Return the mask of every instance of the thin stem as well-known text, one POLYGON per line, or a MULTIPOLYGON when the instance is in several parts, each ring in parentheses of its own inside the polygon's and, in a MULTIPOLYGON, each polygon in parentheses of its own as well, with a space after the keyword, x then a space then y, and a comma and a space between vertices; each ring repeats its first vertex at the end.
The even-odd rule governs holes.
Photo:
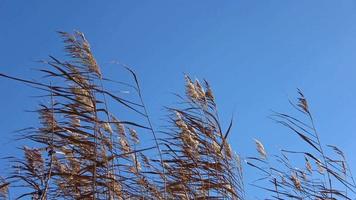
POLYGON ((137 89, 137 90, 141 104, 143 107, 144 113, 150 128, 152 134, 154 138, 155 144, 159 154, 161 167, 162 167, 163 178, 164 184, 164 198, 166 199, 167 188, 167 184, 165 168, 163 161, 162 151, 161 150, 159 145, 157 136, 152 124, 150 117, 149 117, 147 109, 144 103, 143 98, 138 80, 136 75, 133 70, 125 66, 126 69, 133 75, 137 89))
POLYGON ((315 134, 320 150, 320 152, 323 158, 323 160, 327 174, 328 178, 330 194, 331 199, 333 198, 332 195, 333 197, 333 192, 331 179, 330 174, 328 170, 328 165, 326 159, 326 157, 323 150, 320 140, 319 135, 316 129, 313 118, 310 112, 309 111, 307 112, 312 124, 312 127, 313 131, 315 134))
POLYGON ((54 103, 53 94, 51 91, 51 118, 52 116, 51 123, 52 128, 51 133, 51 139, 49 148, 49 152, 50 158, 48 174, 46 178, 45 185, 45 187, 42 194, 40 198, 40 200, 44 200, 47 199, 47 194, 49 186, 49 182, 52 174, 53 162, 54 148, 53 150, 54 136, 54 130, 55 132, 54 122, 55 118, 54 117, 54 103))

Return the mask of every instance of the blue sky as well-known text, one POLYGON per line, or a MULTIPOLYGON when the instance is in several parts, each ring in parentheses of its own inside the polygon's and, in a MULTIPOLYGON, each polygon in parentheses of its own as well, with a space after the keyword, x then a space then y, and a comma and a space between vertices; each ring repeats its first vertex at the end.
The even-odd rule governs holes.
MULTIPOLYGON (((63 56, 61 40, 55 32, 59 30, 66 31, 79 30, 85 33, 104 72, 120 81, 122 74, 115 72, 115 67, 109 63, 115 60, 131 65, 140 77, 146 102, 154 119, 154 123, 158 128, 165 114, 162 106, 172 105, 176 102, 172 92, 183 93, 184 73, 197 78, 209 80, 215 92, 222 119, 227 123, 233 114, 235 123, 230 138, 234 149, 244 155, 255 155, 253 138, 257 138, 264 142, 267 151, 274 153, 280 148, 287 147, 297 149, 301 147, 294 136, 267 118, 273 110, 287 112, 292 111, 287 99, 296 97, 296 88, 302 89, 308 98, 323 142, 327 144, 331 143, 341 147, 347 154, 355 172, 356 170, 355 144, 356 104, 356 2, 352 0, 272 0, 180 1, 155 0, 149 1, 37 1, 28 1, 0 0, 0 72, 28 78, 39 77, 33 68, 39 67, 35 60, 44 59, 49 55, 63 56)), ((39 100, 30 98, 34 90, 0 78, 1 104, 0 121, 2 150, 0 156, 16 151, 16 143, 11 141, 13 135, 12 131, 36 124, 36 115, 23 111, 34 109, 39 100)), ((247 175, 252 174, 247 168, 247 175)))

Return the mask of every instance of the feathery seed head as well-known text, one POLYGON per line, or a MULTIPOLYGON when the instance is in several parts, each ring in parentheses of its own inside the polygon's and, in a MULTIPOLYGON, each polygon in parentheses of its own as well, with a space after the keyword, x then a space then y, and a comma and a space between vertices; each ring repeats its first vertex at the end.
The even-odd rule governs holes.
POLYGON ((267 154, 265 150, 264 146, 259 140, 255 139, 254 139, 256 144, 256 148, 261 157, 261 158, 265 159, 267 158, 267 154))

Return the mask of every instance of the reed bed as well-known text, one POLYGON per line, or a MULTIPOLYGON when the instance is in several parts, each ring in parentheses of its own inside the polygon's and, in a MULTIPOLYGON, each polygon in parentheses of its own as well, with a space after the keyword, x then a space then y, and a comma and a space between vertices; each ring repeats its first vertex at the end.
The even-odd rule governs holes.
POLYGON ((124 67, 132 78, 132 82, 124 83, 108 79, 102 72, 83 33, 79 32, 70 33, 58 32, 63 39, 67 58, 63 61, 54 57, 42 63, 47 66, 40 70, 44 77, 39 81, 33 81, 2 74, 0 76, 29 85, 43 92, 42 98, 47 100, 48 104, 39 104, 37 110, 40 127, 22 130, 22 138, 36 144, 32 147, 22 147, 23 158, 8 157, 12 170, 0 178, 0 199, 8 199, 12 187, 21 187, 22 194, 11 194, 18 199, 33 199, 37 200, 58 199, 107 199, 111 200, 136 199, 246 199, 242 164, 241 160, 245 160, 248 165, 262 172, 263 176, 259 181, 264 182, 256 186, 265 190, 268 199, 351 199, 356 188, 344 154, 335 146, 323 146, 321 142, 306 100, 303 94, 299 91, 300 98, 293 106, 303 114, 307 122, 282 113, 274 113, 273 119, 298 135, 311 148, 302 152, 282 149, 281 155, 273 156, 278 163, 276 167, 260 140, 255 140, 256 146, 259 156, 242 158, 232 150, 229 141, 232 124, 232 120, 227 128, 222 127, 212 89, 207 81, 194 80, 185 75, 185 95, 176 95, 180 102, 179 106, 165 108, 168 114, 166 126, 160 131, 155 131, 144 102, 138 78, 132 69, 124 67), (116 87, 130 89, 134 97, 128 99, 104 87, 108 83, 115 83, 116 87), (305 161, 304 168, 296 168, 287 156, 291 154, 301 156, 305 161), (141 139, 143 134, 150 134, 153 142, 142 144, 141 139), (136 117, 137 121, 125 120, 128 115, 136 117), (333 155, 327 154, 325 148, 332 149, 333 155), (112 107, 120 107, 120 112, 112 107))

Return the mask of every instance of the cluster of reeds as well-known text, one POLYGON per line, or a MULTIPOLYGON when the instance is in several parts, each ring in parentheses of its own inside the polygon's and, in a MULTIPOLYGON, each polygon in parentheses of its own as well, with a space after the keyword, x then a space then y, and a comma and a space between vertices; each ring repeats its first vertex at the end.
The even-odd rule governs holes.
POLYGON ((10 158, 13 170, 0 183, 0 197, 6 199, 10 187, 21 187, 22 194, 12 195, 19 199, 34 199, 38 200, 51 199, 210 199, 243 199, 242 171, 239 157, 232 151, 227 139, 231 126, 224 133, 220 125, 213 94, 207 82, 203 86, 197 81, 193 82, 186 76, 187 96, 181 98, 186 107, 182 108, 170 108, 170 125, 163 137, 158 137, 152 125, 141 95, 139 83, 135 74, 131 69, 127 68, 128 74, 132 75, 133 84, 118 82, 105 78, 93 55, 88 42, 82 33, 78 32, 72 34, 60 32, 65 44, 65 50, 70 59, 64 62, 53 57, 43 63, 50 67, 39 70, 45 75, 41 81, 33 81, 0 74, 0 76, 21 82, 36 88, 45 93, 42 97, 49 101, 45 104, 40 104, 37 110, 40 123, 38 128, 26 129, 22 132, 23 138, 36 143, 35 148, 23 147, 24 158, 10 158), (132 90, 136 95, 131 100, 122 97, 103 86, 109 83, 132 90), (141 144, 139 134, 151 133, 152 143, 141 144), (128 121, 123 118, 131 114, 139 121, 128 121))
POLYGON ((269 193, 273 199, 305 199, 320 200, 343 199, 354 199, 356 189, 356 185, 344 154, 340 149, 332 145, 323 145, 316 127, 306 99, 302 92, 298 90, 299 96, 297 103, 290 102, 294 108, 301 113, 301 117, 297 118, 287 114, 275 112, 272 116, 273 120, 289 129, 299 137, 306 145, 302 151, 281 149, 281 155, 268 155, 263 145, 260 141, 256 140, 256 148, 260 155, 259 157, 248 157, 247 164, 259 170, 264 176, 256 182, 264 182, 259 184, 256 183, 256 186, 263 189, 269 193), (298 164, 305 162, 302 166, 298 166, 298 164))
POLYGON ((170 113, 171 124, 167 129, 166 133, 168 137, 163 140, 166 147, 164 150, 165 164, 165 168, 167 172, 167 189, 174 197, 178 197, 182 199, 221 199, 225 198, 234 199, 242 199, 244 196, 244 191, 242 179, 242 170, 239 156, 233 152, 227 139, 231 126, 224 132, 220 124, 213 93, 209 85, 205 80, 203 87, 198 80, 193 82, 190 77, 186 76, 186 98, 181 96, 183 108, 169 108, 170 113))
MULTIPOLYGON (((228 141, 228 136, 231 131, 232 123, 225 130, 221 125, 213 92, 207 81, 192 80, 189 76, 185 77, 185 95, 177 95, 181 103, 176 108, 168 107, 168 124, 163 131, 157 132, 153 127, 142 97, 140 86, 136 75, 131 69, 124 67, 132 78, 132 84, 106 79, 93 55, 88 42, 82 33, 78 32, 71 34, 60 32, 65 44, 65 50, 70 59, 64 62, 53 57, 43 63, 50 66, 40 70, 45 76, 41 81, 32 81, 1 74, 0 76, 27 84, 45 93, 41 98, 47 99, 48 103, 40 104, 37 110, 40 124, 39 128, 23 129, 23 138, 35 143, 34 148, 22 147, 24 156, 20 158, 9 157, 13 170, 4 178, 0 178, 0 199, 8 199, 12 187, 21 187, 20 194, 11 195, 19 199, 33 199, 37 200, 54 199, 210 199, 245 199, 242 167, 240 158, 232 149, 228 141), (130 90, 135 96, 128 99, 117 93, 107 89, 106 84, 114 84, 117 88, 130 90), (152 142, 141 143, 140 135, 149 133, 152 142), (136 121, 124 120, 128 116, 134 116, 136 121)), ((246 163, 261 172, 264 176, 255 185, 271 195, 268 199, 309 199, 313 200, 352 199, 356 185, 343 152, 335 146, 322 144, 306 99, 300 91, 297 104, 292 104, 301 114, 301 118, 277 112, 273 114, 272 119, 293 131, 307 146, 303 151, 289 150, 282 150, 280 155, 269 155, 261 141, 255 140, 259 157, 246 157, 246 163), (303 161, 303 166, 298 166, 303 161)))

